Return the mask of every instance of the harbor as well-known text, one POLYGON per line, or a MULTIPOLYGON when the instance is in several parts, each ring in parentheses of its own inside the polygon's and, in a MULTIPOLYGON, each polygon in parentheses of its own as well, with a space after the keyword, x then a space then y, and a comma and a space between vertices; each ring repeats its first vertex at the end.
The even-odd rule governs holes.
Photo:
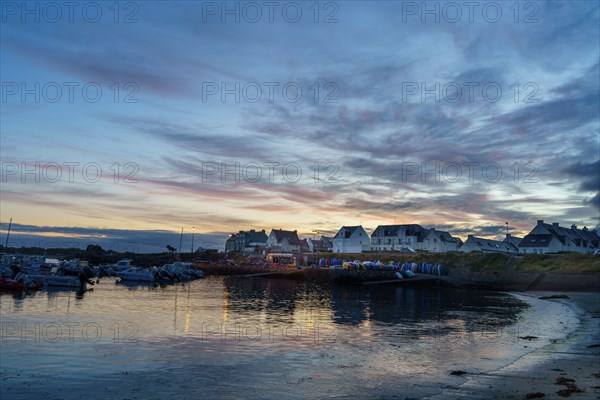
MULTIPOLYGON (((493 372, 504 366, 523 376, 544 362, 533 355, 578 340, 573 334, 586 330, 592 345, 598 338, 594 328, 599 309, 589 313, 576 309, 571 299, 543 300, 537 294, 513 295, 495 292, 436 287, 326 284, 268 277, 209 276, 204 279, 166 286, 149 285, 143 282, 115 286, 113 277, 102 277, 92 290, 78 295, 75 291, 46 289, 24 295, 0 293, 3 359, 12 361, 0 369, 4 395, 8 399, 30 399, 51 392, 73 399, 97 399, 113 396, 156 399, 171 396, 192 395, 227 398, 252 397, 267 389, 273 397, 283 396, 287 388, 294 387, 294 398, 354 397, 383 398, 399 395, 407 397, 450 396, 470 398, 478 390, 472 384, 484 379, 501 391, 493 372)), ((571 375, 589 395, 597 390, 581 384, 584 375, 571 375)), ((581 346, 583 354, 596 355, 598 348, 581 346)), ((587 293, 588 304, 599 295, 587 293)))

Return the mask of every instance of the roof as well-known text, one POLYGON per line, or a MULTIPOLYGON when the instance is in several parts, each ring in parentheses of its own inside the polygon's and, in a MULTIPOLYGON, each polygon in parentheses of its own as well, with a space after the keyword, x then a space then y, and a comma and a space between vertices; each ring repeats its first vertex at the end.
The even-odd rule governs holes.
POLYGON ((362 226, 343 226, 338 232, 335 236, 334 238, 343 239, 351 237, 354 232, 359 228, 362 228, 362 226))
POLYGON ((512 244, 507 242, 470 236, 465 244, 470 241, 471 241, 478 245, 481 250, 486 250, 507 251, 514 251, 518 250, 517 247, 512 244))
POLYGON ((506 242, 510 243, 515 246, 518 247, 519 247, 521 242, 523 239, 523 238, 516 237, 509 234, 503 241, 506 242))
POLYGON ((588 246, 597 247, 600 243, 600 237, 593 231, 586 228, 580 229, 573 225, 572 228, 562 227, 557 224, 548 224, 540 221, 539 225, 541 224, 551 235, 555 237, 564 245, 566 245, 568 241, 572 242, 579 246, 588 246))
POLYGON ((373 236, 394 237, 398 236, 398 231, 404 229, 406 233, 406 236, 416 236, 418 241, 422 241, 429 232, 430 231, 417 224, 406 224, 404 225, 379 225, 375 230, 372 235, 373 236))
POLYGON ((326 239, 325 240, 321 239, 322 240, 311 240, 312 246, 313 244, 313 249, 318 250, 326 250, 331 249, 332 245, 331 241, 330 241, 326 239))
POLYGON ((551 241, 555 236, 552 234, 529 234, 524 237, 519 243, 519 247, 523 248, 528 247, 548 247, 551 241))
POLYGON ((245 237, 248 242, 255 243, 262 243, 267 241, 268 237, 264 231, 246 231, 245 233, 245 237))
POLYGON ((285 238, 288 238, 289 243, 295 242, 299 242, 300 240, 297 234, 297 231, 293 231, 279 230, 273 229, 272 232, 275 236, 276 241, 279 243, 285 238))
POLYGON ((453 237, 450 233, 446 231, 442 231, 435 229, 431 229, 430 232, 434 232, 435 233, 439 236, 441 240, 447 242, 460 243, 460 239, 458 238, 453 237))

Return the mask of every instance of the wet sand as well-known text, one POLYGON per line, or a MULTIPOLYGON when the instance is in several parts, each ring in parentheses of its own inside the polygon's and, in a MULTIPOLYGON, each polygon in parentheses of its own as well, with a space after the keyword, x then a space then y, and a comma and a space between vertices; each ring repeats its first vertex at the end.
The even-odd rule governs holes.
POLYGON ((568 295, 569 299, 557 298, 544 300, 560 302, 570 307, 576 314, 580 322, 579 326, 565 338, 561 340, 553 340, 551 344, 527 354, 509 365, 500 369, 482 374, 472 375, 467 372, 464 376, 468 380, 462 385, 443 387, 439 394, 423 398, 430 399, 527 399, 531 398, 554 399, 600 399, 600 293, 529 292, 521 295, 537 298, 548 296, 568 295))

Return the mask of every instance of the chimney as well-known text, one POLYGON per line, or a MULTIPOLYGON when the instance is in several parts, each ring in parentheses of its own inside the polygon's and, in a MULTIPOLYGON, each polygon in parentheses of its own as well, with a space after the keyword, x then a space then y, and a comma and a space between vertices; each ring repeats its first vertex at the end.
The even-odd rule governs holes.
POLYGON ((544 220, 537 220, 537 223, 538 225, 543 224, 544 220))
POLYGON ((473 235, 471 234, 469 234, 468 237, 468 239, 473 239, 473 235))
POLYGON ((260 232, 265 233, 265 229, 261 229, 263 230, 260 232))
POLYGON ((506 235, 506 238, 510 238, 511 236, 510 232, 509 234, 508 232, 506 235))
POLYGON ((297 233, 297 230, 294 230, 294 233, 297 233))
POLYGON ((572 230, 576 230, 577 228, 577 227, 574 223, 571 227, 572 230))
POLYGON ((559 227, 559 223, 555 222, 551 224, 555 227, 559 227))

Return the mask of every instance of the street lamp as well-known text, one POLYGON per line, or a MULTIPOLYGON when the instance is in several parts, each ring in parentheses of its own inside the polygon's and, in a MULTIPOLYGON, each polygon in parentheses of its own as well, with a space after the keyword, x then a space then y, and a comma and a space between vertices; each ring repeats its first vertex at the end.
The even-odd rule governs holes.
POLYGON ((194 252, 194 241, 195 227, 192 227, 192 233, 191 250, 192 255, 194 252))

